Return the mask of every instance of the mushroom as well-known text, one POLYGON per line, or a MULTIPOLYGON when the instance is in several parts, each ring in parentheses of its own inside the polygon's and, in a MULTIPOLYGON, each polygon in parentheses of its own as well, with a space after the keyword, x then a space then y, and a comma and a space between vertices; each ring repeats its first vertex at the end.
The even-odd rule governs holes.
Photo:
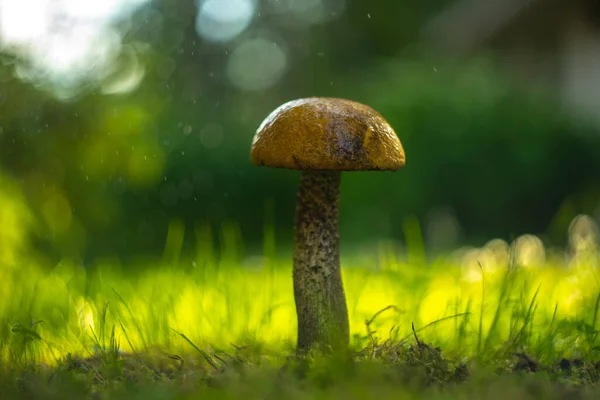
POLYGON ((290 101, 276 108, 260 125, 253 139, 251 151, 251 160, 254 165, 288 169, 301 171, 296 208, 293 265, 293 280, 298 329, 297 352, 301 354, 317 347, 324 351, 335 351, 347 349, 349 345, 349 321, 340 268, 338 221, 339 196, 342 171, 398 170, 405 165, 405 156, 403 148, 393 129, 380 114, 368 106, 346 99, 313 97, 290 101))

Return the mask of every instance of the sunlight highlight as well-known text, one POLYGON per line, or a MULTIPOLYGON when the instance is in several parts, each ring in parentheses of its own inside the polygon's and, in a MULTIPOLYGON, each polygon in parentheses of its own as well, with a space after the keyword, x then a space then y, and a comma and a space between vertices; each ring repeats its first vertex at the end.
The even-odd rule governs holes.
POLYGON ((0 48, 12 53, 24 61, 18 65, 17 74, 22 78, 37 82, 47 80, 68 87, 78 86, 85 78, 99 80, 105 76, 120 52, 121 40, 120 33, 111 25, 113 21, 132 11, 148 0, 108 0, 100 2, 85 2, 74 0, 55 1, 49 0, 0 0, 0 48))
POLYGON ((250 24, 256 11, 256 0, 198 0, 198 11, 196 19, 196 29, 199 35, 211 41, 220 42, 231 40, 241 34, 250 24))

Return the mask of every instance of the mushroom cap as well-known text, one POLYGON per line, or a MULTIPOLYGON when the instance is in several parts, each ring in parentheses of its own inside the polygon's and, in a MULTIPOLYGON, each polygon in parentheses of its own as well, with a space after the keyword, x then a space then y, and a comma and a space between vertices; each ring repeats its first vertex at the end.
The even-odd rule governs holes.
POLYGON ((251 153, 251 160, 255 165, 297 170, 367 171, 372 170, 382 170, 395 171, 405 166, 405 154, 402 145, 393 129, 381 115, 370 107, 350 100, 335 98, 321 98, 313 97, 290 101, 278 107, 262 122, 253 139, 251 153))

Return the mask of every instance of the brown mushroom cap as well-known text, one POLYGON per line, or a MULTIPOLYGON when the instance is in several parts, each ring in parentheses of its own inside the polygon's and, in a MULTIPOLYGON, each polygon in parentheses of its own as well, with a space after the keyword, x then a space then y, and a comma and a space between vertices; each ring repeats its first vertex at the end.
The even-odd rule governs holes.
POLYGON ((305 98, 288 102, 275 109, 262 123, 256 133, 252 144, 251 161, 257 165, 298 170, 325 170, 340 171, 397 170, 405 166, 405 155, 402 145, 393 129, 380 114, 368 106, 349 100, 334 98, 305 98))

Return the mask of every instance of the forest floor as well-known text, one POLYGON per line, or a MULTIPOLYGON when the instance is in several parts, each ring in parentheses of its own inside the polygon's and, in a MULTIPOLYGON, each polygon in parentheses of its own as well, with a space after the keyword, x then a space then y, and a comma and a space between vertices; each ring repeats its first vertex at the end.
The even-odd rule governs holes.
POLYGON ((30 262, 25 267, 1 269, 0 283, 0 399, 244 399, 396 399, 400 398, 487 399, 571 399, 600 398, 600 349, 598 319, 600 294, 598 254, 592 252, 566 263, 546 257, 539 264, 515 265, 497 254, 479 249, 477 255, 441 258, 415 268, 416 258, 400 260, 392 253, 381 253, 376 257, 343 259, 345 284, 352 331, 353 357, 342 359, 316 355, 302 359, 294 358, 295 318, 289 261, 251 264, 230 258, 198 259, 169 267, 164 262, 134 273, 123 269, 114 259, 87 269, 65 261, 48 271, 30 262))

